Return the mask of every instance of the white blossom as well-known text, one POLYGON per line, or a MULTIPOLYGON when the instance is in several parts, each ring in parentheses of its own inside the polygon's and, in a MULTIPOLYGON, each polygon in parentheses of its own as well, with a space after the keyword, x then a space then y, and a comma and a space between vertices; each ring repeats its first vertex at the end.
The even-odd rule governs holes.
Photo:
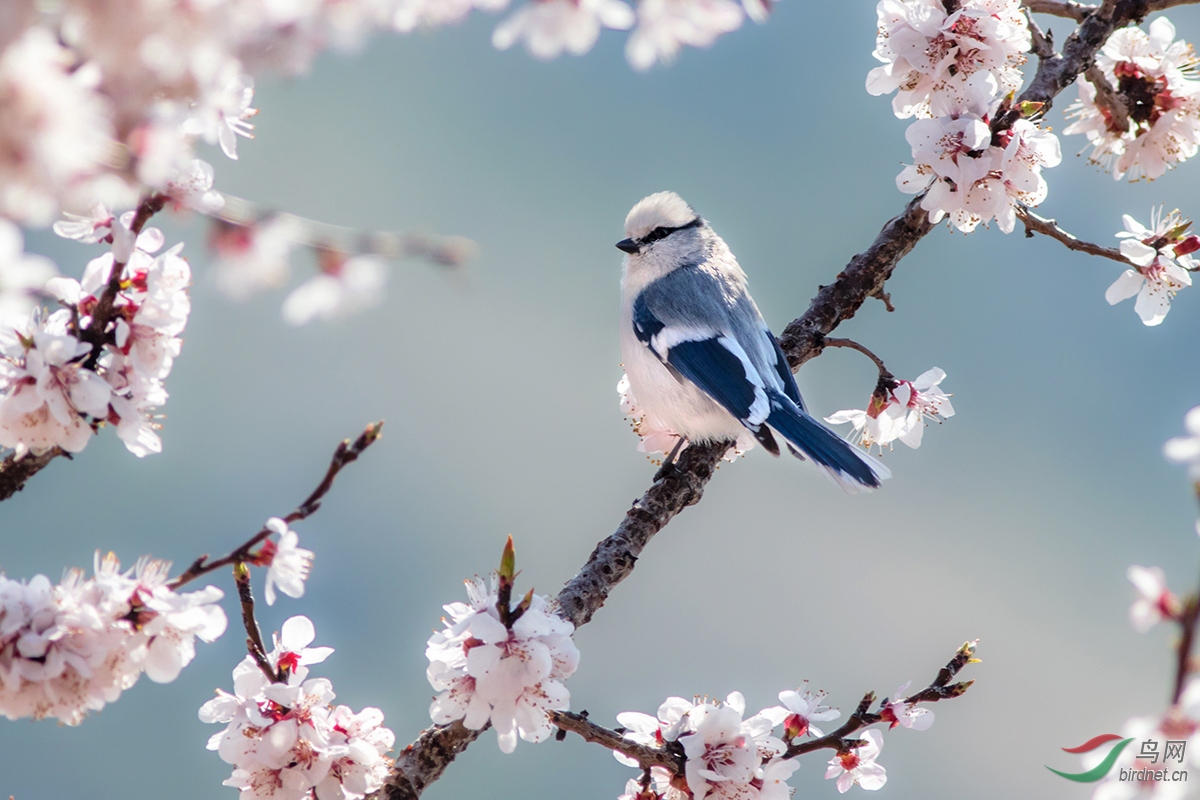
POLYGON ((1136 295, 1134 310, 1146 326, 1160 325, 1170 309, 1175 294, 1192 283, 1190 273, 1197 265, 1191 253, 1200 248, 1200 237, 1190 233, 1190 221, 1183 218, 1176 209, 1165 216, 1160 209, 1151 212, 1151 225, 1148 229, 1128 215, 1122 216, 1126 230, 1115 235, 1121 239, 1120 248, 1122 255, 1135 265, 1135 269, 1126 269, 1107 290, 1105 296, 1111 306, 1136 295))
POLYGON ((790 744, 794 739, 804 736, 820 737, 824 735, 823 730, 812 723, 830 721, 840 717, 840 711, 822 705, 827 693, 823 691, 813 692, 807 689, 807 680, 796 690, 788 690, 779 693, 779 699, 783 704, 783 708, 776 708, 785 715, 782 721, 785 728, 784 740, 790 744))
POLYGON ((625 51, 627 60, 637 70, 647 70, 657 62, 669 62, 675 58, 683 46, 706 47, 712 44, 718 36, 731 32, 740 27, 743 17, 742 7, 731 0, 640 0, 637 9, 637 24, 630 36, 625 51))
POLYGON ((948 396, 939 386, 947 374, 935 366, 912 381, 900 380, 885 394, 873 394, 865 410, 853 409, 839 410, 824 420, 832 424, 852 423, 853 427, 851 438, 867 449, 877 446, 881 453, 885 446, 890 449, 894 441, 899 440, 913 449, 920 447, 927 418, 940 423, 955 413, 948 396))
POLYGON ((877 47, 872 56, 885 64, 869 72, 866 85, 870 94, 879 95, 897 91, 892 106, 897 117, 936 116, 931 107, 946 99, 982 99, 985 104, 995 96, 1008 94, 1020 88, 1022 81, 1021 68, 1031 45, 1031 34, 1019 0, 962 0, 950 14, 941 0, 882 0, 877 4, 878 26, 877 47), (988 96, 981 95, 980 77, 989 78, 994 88, 988 96))
POLYGON ((1164 455, 1169 461, 1187 465, 1190 477, 1195 481, 1200 482, 1200 406, 1196 406, 1185 415, 1184 422, 1187 435, 1173 438, 1167 441, 1164 447, 1164 455))
MULTIPOLYGON (((507 628, 497 608, 498 590, 495 584, 490 590, 480 578, 466 582, 470 604, 454 603, 444 606, 449 618, 443 620, 445 628, 428 639, 426 654, 430 664, 426 675, 438 694, 430 708, 431 719, 438 725, 461 719, 468 728, 480 730, 489 720, 497 733, 500 749, 507 754, 514 751, 518 738, 539 743, 554 731, 545 712, 569 708, 569 692, 562 682, 576 671, 580 653, 571 639, 575 626, 551 611, 548 598, 531 594, 529 606, 507 628)), ((515 613, 521 606, 521 598, 514 598, 511 611, 515 613)))
POLYGON ((217 690, 217 697, 205 703, 198 712, 202 722, 226 724, 225 730, 211 736, 207 746, 235 769, 224 784, 238 789, 248 798, 274 797, 278 800, 298 800, 314 796, 319 800, 357 800, 383 787, 392 763, 386 755, 394 743, 394 733, 383 726, 383 713, 369 707, 356 714, 346 706, 333 706, 333 686, 326 678, 308 678, 308 665, 322 662, 333 648, 309 648, 316 632, 308 618, 297 616, 286 621, 267 660, 280 679, 270 681, 249 655, 233 671, 234 693, 217 690))
POLYGON ((303 596, 306 580, 309 573, 314 555, 312 551, 298 547, 298 534, 290 529, 285 521, 276 517, 271 517, 265 526, 279 537, 278 543, 270 542, 264 544, 264 551, 269 550, 269 566, 264 592, 268 605, 273 605, 276 599, 275 588, 294 599, 303 596))
POLYGON ((910 683, 905 683, 893 694, 892 698, 884 701, 879 713, 883 721, 889 723, 889 729, 898 726, 920 731, 929 729, 934 721, 934 713, 930 710, 905 702, 904 697, 910 683))
POLYGON ((1127 576, 1139 595, 1130 608, 1130 620, 1135 630, 1143 634, 1163 619, 1176 619, 1181 611, 1179 600, 1167 587, 1163 571, 1158 567, 1149 568, 1133 565, 1127 569, 1127 576))
POLYGON ((284 285, 290 274, 289 258, 299 232, 295 219, 289 215, 277 215, 262 222, 246 226, 216 221, 209 242, 217 257, 213 265, 217 288, 230 299, 241 302, 259 291, 284 285))
POLYGON ((382 260, 374 256, 362 255, 346 258, 336 253, 322 259, 321 272, 293 290, 285 300, 282 311, 284 320, 293 325, 302 325, 317 319, 332 320, 369 308, 382 302, 386 283, 386 269, 382 260))
POLYGON ((155 682, 171 682, 195 655, 194 640, 213 641, 225 631, 226 617, 216 602, 223 594, 212 585, 194 593, 179 593, 168 586, 169 563, 142 558, 133 571, 122 573, 115 556, 97 554, 94 577, 86 580, 80 570, 70 570, 57 586, 41 575, 23 583, 0 575, 0 712, 10 719, 55 717, 67 725, 78 725, 89 711, 100 709, 136 683, 143 671, 155 682))
POLYGON ((541 59, 552 59, 564 52, 579 56, 591 49, 598 39, 602 27, 623 30, 632 27, 635 17, 633 10, 623 0, 541 0, 525 4, 497 27, 492 37, 493 45, 500 49, 506 49, 522 39, 530 54, 541 59))
POLYGON ((1098 101, 1096 88, 1081 75, 1077 80, 1079 98, 1067 113, 1076 120, 1063 131, 1064 135, 1085 134, 1092 148, 1090 159, 1112 171, 1114 179, 1158 178, 1175 165, 1195 155, 1200 144, 1200 82, 1195 75, 1197 61, 1190 44, 1175 40, 1175 27, 1166 17, 1159 17, 1150 24, 1148 33, 1134 26, 1114 31, 1097 55, 1096 64, 1110 85, 1123 100, 1128 123, 1122 126, 1111 109, 1098 101))
POLYGON ((33 311, 49 280, 59 273, 53 261, 43 256, 25 253, 22 235, 18 227, 9 221, 0 218, 0 325, 10 326, 19 325, 33 311))
POLYGON ((853 750, 838 754, 828 762, 828 767, 825 775, 825 779, 835 779, 839 793, 844 793, 856 784, 866 790, 878 790, 887 782, 886 770, 875 762, 881 750, 883 743, 882 735, 877 730, 866 730, 859 736, 866 742, 853 750))

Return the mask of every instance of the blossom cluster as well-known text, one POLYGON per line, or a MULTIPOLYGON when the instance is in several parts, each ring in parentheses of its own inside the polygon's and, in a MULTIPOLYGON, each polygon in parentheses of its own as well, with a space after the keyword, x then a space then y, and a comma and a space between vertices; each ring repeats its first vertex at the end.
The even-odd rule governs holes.
POLYGON ((499 746, 504 753, 514 752, 519 738, 540 743, 554 731, 546 712, 569 708, 569 692, 562 682, 576 671, 580 654, 573 641, 574 625, 552 612, 551 599, 531 593, 510 603, 507 613, 501 614, 499 584, 504 578, 493 579, 490 587, 478 577, 465 583, 469 602, 445 605, 444 629, 429 638, 425 652, 430 663, 426 675, 438 695, 429 707, 433 723, 444 724, 461 719, 466 727, 478 731, 490 722, 497 733, 499 746))
MULTIPOLYGON (((738 692, 731 693, 725 700, 668 698, 653 716, 637 712, 623 712, 616 717, 625 730, 624 738, 641 745, 659 747, 668 742, 678 742, 686 756, 685 787, 672 782, 669 771, 654 766, 648 774, 654 790, 634 779, 628 782, 623 800, 652 797, 667 800, 770 800, 787 800, 793 791, 786 782, 799 765, 794 759, 784 758, 789 746, 806 736, 819 737, 824 734, 814 723, 837 719, 841 713, 824 705, 825 693, 809 691, 806 683, 797 690, 778 694, 783 705, 765 708, 749 718, 745 718, 745 698, 738 692), (782 738, 774 734, 780 725, 782 738)), ((856 783, 865 789, 879 789, 886 781, 886 770, 875 762, 882 746, 882 735, 871 729, 862 734, 865 744, 839 753, 828 762, 826 779, 836 779, 839 791, 844 792, 856 783)), ((907 704, 898 695, 881 706, 882 722, 922 730, 932 725, 933 714, 907 704)), ((614 751, 617 760, 629 766, 640 766, 634 758, 614 751)))
POLYGON ((1128 215, 1123 216, 1125 230, 1115 235, 1122 240, 1119 251, 1136 267, 1124 271, 1106 292, 1106 299, 1112 305, 1136 295, 1135 311, 1146 326, 1160 325, 1170 309, 1171 302, 1177 291, 1192 284, 1190 272, 1198 268, 1192 253, 1200 249, 1200 237, 1190 232, 1191 223, 1176 210, 1164 215, 1160 209, 1151 212, 1151 226, 1147 228, 1128 215))
POLYGON ((885 64, 871 71, 867 80, 868 91, 875 95, 897 91, 892 105, 898 118, 918 117, 905 132, 914 160, 896 178, 898 189, 909 194, 925 193, 920 204, 934 224, 947 217, 956 228, 966 233, 993 219, 1004 233, 1014 230, 1016 205, 1036 206, 1045 199, 1048 187, 1040 172, 1061 162, 1058 138, 1031 119, 1041 106, 1012 105, 1011 97, 1022 81, 1021 68, 1032 39, 1019 0, 964 0, 951 11, 939 0, 881 0, 877 7, 879 30, 874 56, 885 64))
POLYGON ((335 697, 330 680, 308 677, 309 665, 322 662, 334 651, 330 647, 309 647, 315 637, 315 628, 307 617, 297 616, 286 620, 265 661, 277 675, 272 681, 249 655, 233 671, 233 694, 217 689, 217 697, 205 703, 198 712, 202 722, 227 724, 224 730, 213 735, 206 746, 235 768, 224 784, 237 788, 247 797, 292 800, 314 797, 318 800, 357 800, 383 787, 392 762, 387 755, 394 743, 394 732, 383 726, 382 711, 369 707, 356 714, 348 706, 331 704, 335 697))
POLYGON ((128 449, 139 457, 162 451, 152 412, 166 402, 165 380, 182 345, 180 337, 190 313, 190 266, 180 254, 182 243, 160 253, 165 238, 156 227, 133 232, 134 211, 115 218, 102 206, 96 206, 87 217, 75 216, 54 226, 58 234, 87 243, 112 243, 109 251, 89 262, 80 281, 56 276, 45 282, 43 291, 56 297, 65 308, 47 315, 37 308, 24 318, 0 317, 0 446, 37 453, 56 447, 73 453, 83 449, 100 423, 112 423, 128 449), (99 330, 94 315, 104 313, 105 329, 99 330))
POLYGON ((927 420, 941 422, 955 414, 948 395, 938 386, 947 375, 942 369, 934 367, 911 381, 901 380, 885 392, 878 391, 872 395, 866 410, 854 409, 841 410, 824 419, 831 424, 851 423, 853 427, 851 437, 867 449, 877 445, 881 453, 885 446, 890 449, 894 441, 899 440, 914 449, 920 446, 927 420))
POLYGON ((1123 113, 1083 75, 1076 79, 1080 97, 1067 113, 1076 120, 1063 131, 1064 135, 1085 134, 1092 149, 1090 160, 1112 171, 1114 179, 1157 179, 1169 169, 1196 154, 1200 144, 1200 80, 1196 76, 1197 59, 1189 43, 1175 40, 1175 26, 1162 16, 1151 23, 1148 32, 1134 26, 1115 31, 1096 55, 1096 64, 1123 107, 1123 113))
POLYGON ((191 593, 175 592, 168 583, 169 562, 141 559, 132 571, 122 572, 114 554, 96 556, 93 578, 85 578, 81 570, 69 570, 57 586, 41 574, 26 582, 0 577, 0 712, 9 718, 55 718, 68 725, 78 725, 89 711, 99 710, 137 682, 142 673, 158 683, 172 682, 195 655, 195 638, 211 643, 226 630, 226 616, 216 602, 224 595, 212 585, 191 593))
MULTIPOLYGON (((650 413, 639 406, 631 388, 627 375, 623 374, 617 385, 619 397, 620 410, 629 422, 632 429, 639 437, 638 450, 650 456, 670 454, 682 440, 680 436, 650 413)), ((735 444, 724 456, 724 460, 731 462, 754 447, 757 442, 750 432, 746 431, 738 439, 735 444)))

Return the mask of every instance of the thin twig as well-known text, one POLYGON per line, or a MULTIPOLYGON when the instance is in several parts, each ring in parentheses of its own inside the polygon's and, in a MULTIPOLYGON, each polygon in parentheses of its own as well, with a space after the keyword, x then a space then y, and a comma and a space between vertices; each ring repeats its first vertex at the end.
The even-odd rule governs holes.
POLYGON ((1051 58, 1058 54, 1054 49, 1052 34, 1043 32, 1028 9, 1026 9, 1026 19, 1031 35, 1032 52, 1040 58, 1051 58))
POLYGON ((1031 12, 1047 14, 1072 19, 1079 23, 1098 7, 1062 0, 1024 0, 1023 5, 1031 12))
POLYGON ((551 711, 548 716, 551 722, 561 730, 575 733, 586 741, 600 745, 610 750, 621 753, 635 760, 641 768, 661 767, 676 775, 684 774, 686 759, 681 747, 656 748, 634 742, 624 737, 620 732, 606 728, 591 722, 586 713, 580 714, 562 711, 551 711))
POLYGON ((282 682, 283 678, 269 662, 261 631, 254 614, 254 601, 250 579, 250 571, 243 562, 236 562, 233 569, 234 579, 237 586, 242 612, 243 625, 247 633, 247 650, 259 668, 272 683, 282 682))
MULTIPOLYGON (((820 749, 833 749, 842 751, 847 748, 846 739, 851 735, 882 720, 880 711, 870 712, 869 708, 876 698, 873 692, 868 692, 848 720, 836 730, 822 737, 790 745, 782 758, 791 758, 820 749)), ((932 702, 961 696, 974 682, 968 681, 953 684, 949 683, 960 670, 974 660, 975 642, 968 642, 958 649, 953 657, 939 672, 937 676, 929 686, 904 700, 909 705, 932 702)))
MULTIPOLYGON (((362 452, 380 437, 383 421, 370 424, 352 443, 348 438, 339 443, 324 477, 316 489, 292 512, 282 519, 289 524, 307 517, 319 510, 322 499, 332 486, 335 478, 344 467, 358 459, 362 452)), ((168 584, 169 588, 176 589, 203 575, 232 564, 251 560, 251 550, 270 535, 271 531, 265 526, 248 540, 223 557, 210 561, 207 554, 197 558, 187 570, 168 584)))
POLYGON ((894 377, 886 367, 882 359, 867 348, 859 343, 849 339, 843 338, 824 337, 823 342, 824 346, 839 348, 846 348, 855 350, 865 355, 872 360, 878 369, 881 380, 886 379, 894 379, 894 377))
POLYGON ((260 208, 250 201, 233 195, 223 194, 225 202, 222 208, 208 215, 225 224, 243 227, 259 226, 271 221, 280 221, 284 223, 292 240, 298 244, 322 250, 335 250, 342 253, 374 255, 393 260, 408 258, 424 258, 438 265, 450 267, 461 266, 475 254, 478 245, 466 237, 378 231, 362 231, 305 218, 291 213, 270 211, 260 208))
POLYGON ((1105 247, 1081 240, 1059 227, 1055 220, 1041 217, 1025 207, 1016 206, 1016 215, 1026 227, 1026 238, 1032 238, 1035 231, 1055 239, 1065 245, 1068 249, 1106 258, 1137 268, 1118 249, 1105 247))

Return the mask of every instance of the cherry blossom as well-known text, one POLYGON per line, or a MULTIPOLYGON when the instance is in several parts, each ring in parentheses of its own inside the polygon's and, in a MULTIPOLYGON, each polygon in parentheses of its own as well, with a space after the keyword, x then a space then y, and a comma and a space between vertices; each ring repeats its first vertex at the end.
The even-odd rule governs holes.
POLYGON ((1105 296, 1111 306, 1136 295, 1134 310, 1146 326, 1160 325, 1170 309, 1175 293, 1192 284, 1190 272, 1198 267, 1191 254, 1200 248, 1200 238, 1190 232, 1191 222, 1181 216, 1177 210, 1165 215, 1160 210, 1152 211, 1150 228, 1145 227, 1128 215, 1123 217, 1126 230, 1115 235, 1123 240, 1120 244, 1121 253, 1137 268, 1125 270, 1107 290, 1105 296))
POLYGON ((224 205, 225 201, 223 196, 212 188, 214 180, 214 170, 210 164, 200 159, 193 159, 185 170, 167 184, 167 192, 177 205, 206 213, 210 213, 220 210, 224 205))
POLYGON ((892 698, 883 702, 880 713, 882 721, 889 723, 889 729, 898 726, 920 731, 927 730, 934 723, 934 713, 928 709, 915 706, 904 701, 905 694, 911 682, 904 684, 893 694, 892 698))
POLYGON ((935 116, 930 107, 941 97, 989 101, 995 96, 1007 94, 1020 88, 1022 77, 1020 69, 1031 46, 1031 34, 1019 0, 966 0, 954 4, 956 10, 949 12, 942 0, 882 0, 877 4, 878 30, 877 47, 872 56, 885 64, 869 72, 866 85, 869 93, 879 95, 897 91, 892 104, 897 117, 935 116), (978 77, 988 77, 995 88, 984 97, 978 77))
POLYGON ((217 690, 217 697, 205 703, 198 712, 202 722, 226 724, 225 730, 211 736, 207 746, 235 769, 224 784, 238 789, 249 798, 269 797, 290 800, 316 796, 317 800, 357 800, 383 787, 392 763, 386 754, 394 744, 394 733, 382 725, 384 718, 379 709, 367 708, 357 714, 345 706, 333 706, 333 686, 326 678, 308 678, 308 665, 322 662, 332 651, 332 647, 309 648, 316 634, 310 620, 299 616, 288 619, 266 661, 283 676, 281 681, 270 681, 249 655, 233 670, 234 693, 217 690))
POLYGON ((743 18, 742 8, 731 0, 639 0, 637 11, 637 24, 630 36, 626 48, 626 58, 635 69, 647 70, 657 62, 667 63, 675 58, 683 46, 708 47, 719 36, 739 28, 743 18))
POLYGON ((1113 33, 1097 55, 1096 65, 1124 102, 1128 124, 1122 126, 1114 112, 1099 101, 1096 88, 1081 75, 1077 80, 1079 99, 1067 112, 1076 120, 1063 131, 1064 135, 1085 134, 1092 148, 1091 160, 1112 171, 1114 179, 1158 178, 1175 165, 1195 155, 1200 144, 1200 82, 1195 76, 1196 57, 1190 45, 1183 41, 1175 41, 1175 27, 1166 17, 1159 17, 1150 24, 1148 33, 1136 27, 1123 28, 1113 33))
POLYGON ((517 42, 523 40, 530 54, 541 59, 555 58, 565 51, 574 55, 580 55, 590 50, 599 38, 601 27, 623 30, 631 27, 636 19, 633 10, 621 0, 541 0, 526 4, 497 27, 492 38, 494 46, 500 49, 507 49, 517 42))
POLYGON ((1189 469, 1189 475, 1195 481, 1200 482, 1200 406, 1192 408, 1185 416, 1184 422, 1188 435, 1173 438, 1167 441, 1164 447, 1164 456, 1170 461, 1187 465, 1189 469))
POLYGON ((831 424, 852 423, 852 438, 867 449, 877 445, 881 453, 885 446, 890 449, 896 439, 915 449, 921 445, 926 419, 941 422, 955 414, 948 395, 938 386, 947 376, 943 370, 934 366, 912 381, 903 380, 895 381, 893 387, 885 393, 874 393, 865 410, 853 409, 841 410, 824 419, 831 424))
POLYGON ((878 790, 887 782, 886 770, 875 762, 883 745, 882 735, 876 730, 867 730, 860 735, 865 744, 844 753, 840 752, 828 762, 828 767, 825 775, 825 779, 836 779, 836 785, 840 793, 844 793, 856 784, 867 790, 878 790))
POLYGON ((1158 567, 1149 568, 1133 565, 1127 570, 1127 576, 1139 595, 1130 608, 1130 620, 1136 631, 1144 633, 1163 619, 1177 619, 1181 609, 1181 605, 1178 599, 1167 587, 1163 571, 1158 567))
POLYGON ((438 725, 461 719, 468 728, 479 730, 489 721, 497 733, 500 749, 507 754, 514 751, 519 738, 532 742, 544 741, 554 730, 545 712, 569 708, 569 692, 562 682, 576 671, 580 655, 571 638, 575 626, 551 612, 551 599, 530 593, 525 600, 513 600, 506 625, 498 609, 498 581, 489 588, 479 577, 466 583, 470 604, 454 603, 443 606, 450 619, 443 619, 445 628, 428 639, 426 654, 430 664, 426 675, 438 694, 430 708, 431 719, 438 725))
POLYGON ((383 261, 375 256, 363 255, 347 257, 339 253, 326 251, 319 254, 321 271, 291 292, 284 302, 282 311, 284 320, 293 325, 301 325, 317 319, 332 320, 382 303, 386 281, 386 270, 383 261))
POLYGON ((802 736, 820 737, 824 735, 823 731, 812 723, 830 721, 840 717, 840 711, 822 705, 827 693, 823 691, 814 692, 807 690, 808 682, 806 681, 796 690, 789 690, 778 693, 784 708, 778 709, 786 714, 782 721, 785 729, 784 741, 790 743, 802 736))
POLYGON ((299 232, 296 218, 281 213, 253 225, 238 225, 218 220, 214 221, 209 243, 217 258, 213 265, 217 288, 230 299, 241 302, 261 290, 283 286, 290 274, 289 258, 299 232))
POLYGON ((18 226, 0 217, 0 325, 18 325, 30 315, 49 280, 59 273, 53 261, 43 256, 26 253, 23 246, 23 238, 18 226))
MULTIPOLYGON (((630 427, 639 436, 638 451, 650 456, 659 455, 665 456, 671 453, 680 442, 681 437, 648 412, 639 406, 630 386, 627 375, 623 374, 617 385, 617 391, 620 397, 619 405, 622 413, 630 423, 630 427)), ((731 463, 755 446, 756 440, 748 430, 739 437, 736 443, 722 458, 731 463)))
POLYGON ((272 517, 266 521, 266 527, 279 537, 278 543, 267 540, 263 545, 260 561, 269 565, 264 591, 268 605, 273 605, 276 599, 275 588, 291 597, 296 598, 303 596, 306 580, 309 573, 314 555, 312 551, 298 547, 298 534, 290 529, 283 519, 272 517))
POLYGON ((179 593, 166 586, 169 563, 142 558, 133 571, 122 573, 115 556, 97 554, 94 578, 85 578, 81 570, 69 570, 57 586, 40 574, 28 582, 14 581, 0 574, 0 712, 10 719, 53 717, 68 725, 78 725, 89 711, 100 709, 136 683, 143 672, 156 682, 172 682, 195 655, 194 640, 213 641, 225 631, 226 617, 216 602, 223 594, 212 585, 196 592, 179 593))
MULTIPOLYGON (((687 757, 685 776, 688 793, 682 792, 663 768, 652 768, 651 775, 657 794, 672 800, 681 800, 689 796, 694 800, 786 800, 792 792, 786 781, 798 766, 795 760, 780 759, 787 747, 772 731, 788 714, 787 709, 777 707, 765 709, 745 720, 745 701, 740 692, 733 692, 722 702, 703 700, 690 702, 678 697, 668 698, 659 709, 657 718, 636 712, 624 712, 616 718, 625 728, 624 737, 644 745, 661 746, 665 742, 678 741, 687 757)), ((637 766, 637 761, 614 751, 618 761, 629 766, 637 766)), ((631 783, 626 788, 626 796, 641 787, 631 783)))

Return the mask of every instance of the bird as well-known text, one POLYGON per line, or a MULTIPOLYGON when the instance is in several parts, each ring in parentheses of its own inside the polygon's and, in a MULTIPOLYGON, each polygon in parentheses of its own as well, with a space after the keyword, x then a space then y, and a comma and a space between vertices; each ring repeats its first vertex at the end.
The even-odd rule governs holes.
MULTIPOLYGON (((836 483, 849 492, 876 488, 891 474, 887 467, 831 430, 808 413, 787 360, 749 293, 745 274, 723 239, 677 193, 666 191, 649 195, 632 207, 625 221, 625 237, 615 245, 625 253, 621 284, 620 348, 629 384, 639 405, 688 442, 699 444, 735 440, 747 429, 767 451, 778 457, 780 448, 773 432, 783 438, 793 456, 810 460, 836 483)), ((665 463, 670 464, 679 450, 678 446, 665 463)))

